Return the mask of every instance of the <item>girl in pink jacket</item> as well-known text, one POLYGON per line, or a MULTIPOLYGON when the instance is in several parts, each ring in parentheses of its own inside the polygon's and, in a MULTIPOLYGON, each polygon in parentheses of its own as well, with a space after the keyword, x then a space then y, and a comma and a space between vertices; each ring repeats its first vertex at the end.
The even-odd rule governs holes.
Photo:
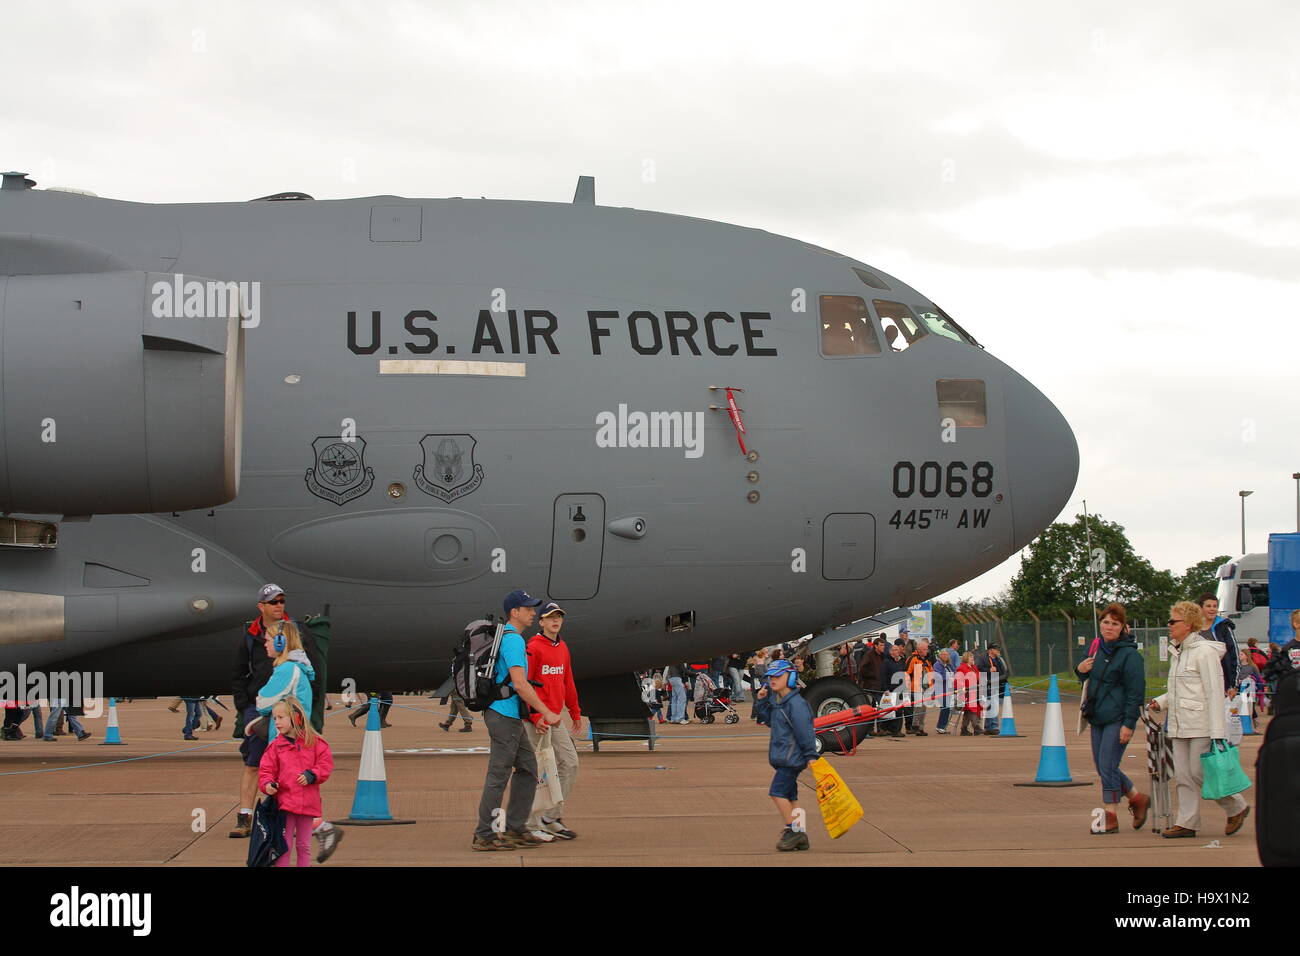
POLYGON ((276 860, 275 866, 288 866, 293 848, 297 845, 297 866, 305 867, 311 864, 310 844, 313 820, 323 814, 319 785, 327 780, 333 769, 332 753, 327 742, 314 731, 300 702, 294 697, 286 697, 275 705, 272 712, 278 734, 267 747, 259 765, 259 790, 268 795, 275 796, 285 815, 286 852, 276 860))

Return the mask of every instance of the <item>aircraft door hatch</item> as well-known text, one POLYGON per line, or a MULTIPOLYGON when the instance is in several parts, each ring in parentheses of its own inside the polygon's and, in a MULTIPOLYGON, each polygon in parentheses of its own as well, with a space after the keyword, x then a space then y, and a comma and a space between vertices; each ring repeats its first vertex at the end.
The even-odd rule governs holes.
POLYGON ((555 600, 583 600, 595 597, 599 587, 605 530, 605 500, 599 494, 585 493, 560 495, 555 499, 552 550, 548 596, 555 600))
POLYGON ((826 516, 823 526, 823 577, 828 580, 865 580, 874 572, 875 550, 875 522, 873 514, 837 513, 826 516))

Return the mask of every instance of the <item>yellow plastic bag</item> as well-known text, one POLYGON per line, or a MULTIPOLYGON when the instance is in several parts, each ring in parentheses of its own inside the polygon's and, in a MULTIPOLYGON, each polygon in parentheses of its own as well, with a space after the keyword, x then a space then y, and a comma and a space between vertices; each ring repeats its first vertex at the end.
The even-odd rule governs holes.
POLYGON ((864 816, 863 809, 841 777, 824 756, 812 762, 809 766, 814 776, 819 806, 829 834, 833 839, 839 838, 864 816))

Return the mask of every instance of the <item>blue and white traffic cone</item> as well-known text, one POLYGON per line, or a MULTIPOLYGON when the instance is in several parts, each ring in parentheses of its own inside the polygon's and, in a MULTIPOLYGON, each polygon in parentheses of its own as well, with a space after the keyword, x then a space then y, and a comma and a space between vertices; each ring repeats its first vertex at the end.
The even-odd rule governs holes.
POLYGON ((1009 691, 1001 700, 1001 719, 998 736, 1002 738, 1011 737, 1021 737, 1016 728, 1014 718, 1011 693, 1009 691))
POLYGON ((106 730, 105 738, 99 745, 124 745, 120 732, 115 698, 109 698, 108 712, 108 724, 106 730))
POLYGON ((413 824, 415 820, 399 820, 393 818, 389 808, 379 711, 378 698, 371 696, 357 781, 352 809, 348 818, 333 822, 346 825, 380 825, 413 824))
POLYGON ((1068 766, 1059 689, 1056 675, 1051 675, 1045 710, 1040 759, 1035 781, 1028 783, 1018 783, 1014 786, 1039 787, 1067 787, 1088 785, 1086 781, 1073 781, 1068 766))

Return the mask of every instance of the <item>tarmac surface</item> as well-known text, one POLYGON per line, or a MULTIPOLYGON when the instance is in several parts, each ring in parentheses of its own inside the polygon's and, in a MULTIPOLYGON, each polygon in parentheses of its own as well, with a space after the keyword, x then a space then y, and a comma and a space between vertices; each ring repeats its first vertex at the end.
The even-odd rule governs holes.
MULTIPOLYGON (((831 840, 821 822, 812 790, 801 787, 809 823, 812 852, 776 854, 781 825, 768 795, 767 731, 749 719, 750 704, 737 705, 744 719, 737 725, 662 725, 654 752, 642 742, 579 743, 580 772, 564 817, 579 839, 515 852, 477 853, 468 849, 486 765, 487 733, 477 721, 471 734, 437 728, 446 709, 423 697, 398 697, 383 737, 391 812, 415 825, 351 827, 328 866, 656 866, 660 865, 945 866, 1105 866, 1109 867, 1258 866, 1254 827, 1254 787, 1246 794, 1253 813, 1236 836, 1223 836, 1224 811, 1204 800, 1198 838, 1166 841, 1147 828, 1135 832, 1124 808, 1118 835, 1093 835, 1088 828, 1101 796, 1087 734, 1075 735, 1077 701, 1064 701, 1069 769, 1087 787, 1031 788, 1013 786, 1033 780, 1038 763, 1044 707, 1041 692, 1015 694, 1016 738, 940 736, 934 732, 936 711, 926 717, 929 736, 868 740, 855 755, 830 758, 865 809, 865 818, 840 839, 831 840)), ((235 819, 240 762, 229 728, 198 734, 200 743, 182 741, 183 715, 167 711, 167 701, 141 699, 118 705, 124 747, 102 746, 106 718, 85 721, 95 737, 81 743, 66 735, 51 743, 33 739, 0 743, 0 865, 79 865, 243 866, 248 843, 227 837, 235 819)), ((351 808, 363 737, 334 698, 325 731, 335 754, 335 774, 321 789, 330 819, 343 819, 351 808)), ((1122 765, 1141 791, 1149 791, 1145 737, 1140 727, 1122 765)), ((1265 720, 1241 745, 1242 764, 1252 778, 1265 720)))

